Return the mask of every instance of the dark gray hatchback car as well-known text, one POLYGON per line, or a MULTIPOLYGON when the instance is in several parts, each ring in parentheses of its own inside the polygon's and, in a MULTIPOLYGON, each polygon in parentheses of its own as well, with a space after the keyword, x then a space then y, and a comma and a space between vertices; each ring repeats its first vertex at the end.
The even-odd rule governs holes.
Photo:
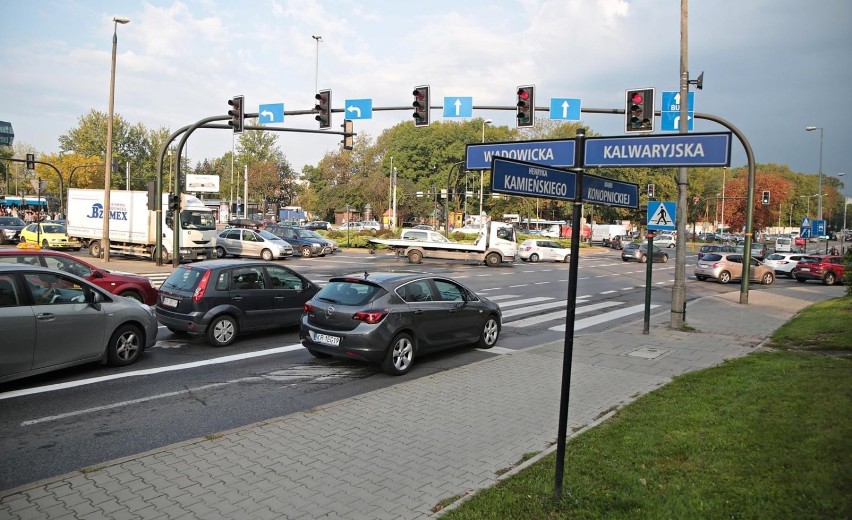
POLYGON ((365 361, 381 365, 383 371, 392 375, 400 375, 409 371, 416 356, 462 345, 476 345, 480 348, 490 348, 496 344, 502 324, 502 315, 498 304, 476 294, 456 281, 445 277, 419 273, 387 272, 365 272, 334 278, 305 305, 300 326, 300 340, 311 354, 319 358, 332 356, 365 361))
POLYGON ((233 260, 212 260, 179 266, 162 284, 157 305, 157 319, 171 331, 206 335, 207 341, 215 346, 228 346, 242 332, 292 326, 297 325, 305 303, 318 292, 318 287, 300 274, 284 266, 265 262, 233 260))

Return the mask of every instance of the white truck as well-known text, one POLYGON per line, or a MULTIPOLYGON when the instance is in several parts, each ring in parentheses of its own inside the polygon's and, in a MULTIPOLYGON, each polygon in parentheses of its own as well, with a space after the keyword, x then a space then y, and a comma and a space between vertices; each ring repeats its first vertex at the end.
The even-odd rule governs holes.
MULTIPOLYGON (((156 242, 156 213, 148 208, 148 191, 124 191, 116 190, 110 192, 109 231, 110 253, 145 257, 155 260, 156 242)), ((182 207, 177 224, 167 210, 168 204, 168 194, 163 194, 162 250, 160 255, 165 263, 174 258, 175 248, 173 243, 174 225, 179 224, 179 260, 202 260, 215 258, 216 234, 216 224, 212 210, 204 206, 203 202, 191 195, 182 195, 182 207)), ((68 190, 67 209, 67 236, 79 238, 92 257, 102 257, 103 220, 104 216, 103 200, 104 190, 73 189, 68 190)))
POLYGON ((592 244, 601 244, 605 246, 610 246, 613 239, 618 236, 625 235, 628 233, 626 225, 614 224, 592 224, 591 241, 592 244))
MULTIPOLYGON (((514 262, 518 252, 517 236, 513 225, 500 222, 491 221, 481 230, 475 244, 468 244, 452 241, 434 231, 423 233, 425 239, 368 239, 371 246, 381 245, 401 257, 406 257, 410 263, 420 263, 423 258, 452 259, 479 262, 492 267, 497 266, 504 262, 514 262)), ((404 229, 402 234, 410 236, 412 233, 406 233, 404 229)), ((374 246, 371 253, 376 252, 374 246)))

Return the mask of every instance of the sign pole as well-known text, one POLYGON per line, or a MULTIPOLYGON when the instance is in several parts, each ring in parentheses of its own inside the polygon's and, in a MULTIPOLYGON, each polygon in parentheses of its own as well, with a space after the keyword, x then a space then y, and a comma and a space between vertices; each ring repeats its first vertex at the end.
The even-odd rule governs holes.
POLYGON ((653 241, 655 236, 655 232, 649 232, 646 236, 648 242, 648 246, 649 255, 646 267, 646 277, 645 298, 644 315, 643 334, 648 335, 649 332, 651 301, 652 275, 653 253, 653 241))
POLYGON ((561 398, 560 399, 554 493, 554 498, 559 499, 562 494, 567 437, 568 408, 570 397, 570 386, 573 351, 574 327, 575 323, 579 252, 582 210, 583 174, 585 134, 585 128, 578 128, 576 132, 576 196, 573 206, 570 254, 568 295, 567 293, 566 326, 564 342, 561 398))

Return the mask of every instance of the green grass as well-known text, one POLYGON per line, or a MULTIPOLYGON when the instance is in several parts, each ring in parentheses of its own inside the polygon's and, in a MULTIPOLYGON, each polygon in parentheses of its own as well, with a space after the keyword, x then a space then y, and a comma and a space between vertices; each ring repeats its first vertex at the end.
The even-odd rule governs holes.
POLYGON ((738 518, 781 519, 852 518, 852 387, 852 360, 846 357, 818 355, 800 350, 849 350, 850 296, 814 305, 795 318, 772 338, 778 348, 795 350, 757 353, 710 369, 677 377, 673 382, 620 410, 611 420, 572 439, 567 445, 562 499, 554 500, 555 455, 550 455, 520 473, 480 493, 444 515, 443 519, 551 519, 600 518, 631 519, 738 518), (821 339, 813 340, 816 331, 821 339))

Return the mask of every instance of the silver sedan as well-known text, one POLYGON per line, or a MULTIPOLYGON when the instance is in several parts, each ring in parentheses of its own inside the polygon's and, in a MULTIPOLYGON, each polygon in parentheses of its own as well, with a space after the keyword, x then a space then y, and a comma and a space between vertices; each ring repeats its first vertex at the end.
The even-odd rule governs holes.
POLYGON ((156 340, 158 326, 154 309, 137 301, 110 294, 83 279, 66 272, 32 266, 0 264, 0 321, 3 325, 3 339, 0 343, 0 382, 16 379, 86 363, 99 362, 115 366, 124 366, 135 362, 146 348, 152 347, 156 340))

